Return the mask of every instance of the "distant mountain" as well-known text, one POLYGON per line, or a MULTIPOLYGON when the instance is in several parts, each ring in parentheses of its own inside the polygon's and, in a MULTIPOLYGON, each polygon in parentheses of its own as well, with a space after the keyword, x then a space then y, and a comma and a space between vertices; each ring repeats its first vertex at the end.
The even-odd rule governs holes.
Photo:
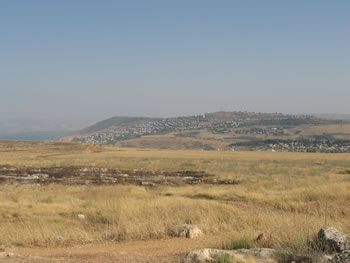
POLYGON ((245 112, 214 112, 201 115, 170 118, 122 117, 114 117, 100 122, 59 139, 63 141, 86 142, 107 145, 115 145, 125 147, 173 149, 229 150, 281 151, 322 152, 350 152, 350 120, 335 118, 324 118, 308 115, 290 115, 278 113, 267 113, 245 112))
MULTIPOLYGON (((278 113, 233 112, 232 112, 215 112, 194 116, 187 116, 172 118, 119 117, 114 117, 100 122, 62 138, 59 140, 68 141, 88 142, 100 144, 114 144, 127 147, 188 148, 210 149, 221 148, 226 148, 234 142, 241 142, 259 139, 273 139, 280 138, 289 139, 292 137, 308 135, 304 130, 308 127, 318 125, 337 125, 344 122, 340 120, 329 120, 307 115, 289 115, 278 113)), ((312 134, 319 134, 312 131, 307 131, 312 134)))
POLYGON ((327 118, 344 119, 350 119, 350 114, 345 114, 329 113, 315 113, 311 115, 322 118, 327 118))

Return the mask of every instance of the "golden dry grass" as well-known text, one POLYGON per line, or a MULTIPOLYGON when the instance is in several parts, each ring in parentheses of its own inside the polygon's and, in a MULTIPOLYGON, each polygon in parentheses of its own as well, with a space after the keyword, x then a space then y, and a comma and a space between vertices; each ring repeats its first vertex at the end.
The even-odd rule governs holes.
POLYGON ((64 186, 60 185, 42 186, 28 186, 0 185, 0 243, 6 245, 42 246, 77 243, 167 238, 170 229, 179 224, 188 223, 197 224, 207 235, 220 236, 223 240, 228 237, 241 238, 253 238, 262 232, 269 233, 274 239, 274 245, 284 242, 293 245, 314 234, 325 224, 334 226, 350 234, 350 175, 344 171, 350 170, 350 154, 222 152, 171 150, 128 149, 116 147, 102 147, 85 144, 62 143, 0 142, 0 164, 45 166, 66 165, 113 167, 129 169, 140 168, 151 170, 203 170, 221 177, 239 179, 240 185, 223 186, 203 185, 171 187, 162 186, 150 189, 136 186, 64 186), (80 213, 86 216, 86 220, 81 220, 76 217, 80 213))

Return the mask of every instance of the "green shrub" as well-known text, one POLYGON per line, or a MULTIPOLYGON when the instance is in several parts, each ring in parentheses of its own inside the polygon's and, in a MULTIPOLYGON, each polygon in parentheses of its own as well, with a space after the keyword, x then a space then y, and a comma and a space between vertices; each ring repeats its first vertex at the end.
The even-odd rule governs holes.
POLYGON ((228 254, 222 254, 224 255, 220 255, 216 257, 214 263, 229 263, 231 262, 230 258, 228 254))
POLYGON ((227 250, 242 249, 248 249, 256 247, 256 244, 254 240, 246 237, 242 237, 244 238, 237 239, 233 239, 223 243, 222 248, 223 249, 227 250))
POLYGON ((324 244, 317 239, 318 238, 314 238, 304 241, 302 241, 298 244, 296 246, 292 246, 287 244, 280 244, 280 246, 275 254, 276 259, 280 263, 293 263, 291 262, 300 263, 308 263, 319 262, 320 257, 324 252, 324 244))

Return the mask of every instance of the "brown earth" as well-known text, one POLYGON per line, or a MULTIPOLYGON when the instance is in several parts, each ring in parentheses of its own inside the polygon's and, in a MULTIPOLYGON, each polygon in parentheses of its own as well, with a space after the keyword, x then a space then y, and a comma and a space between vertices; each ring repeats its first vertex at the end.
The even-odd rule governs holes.
POLYGON ((206 237, 198 240, 180 239, 179 238, 163 240, 138 241, 123 243, 90 244, 70 247, 48 248, 18 248, 6 249, 4 253, 13 253, 12 257, 0 257, 0 262, 12 263, 23 262, 23 263, 36 262, 40 263, 47 262, 63 262, 67 263, 92 262, 118 263, 127 262, 137 262, 144 263, 163 262, 176 263, 180 262, 185 253, 201 248, 217 246, 218 238, 210 238, 206 237))
POLYGON ((34 167, 30 166, 24 167, 19 167, 0 165, 0 183, 43 184, 63 184, 67 185, 106 184, 132 184, 146 186, 166 185, 197 184, 205 183, 208 184, 237 184, 237 180, 225 180, 214 178, 214 176, 200 171, 187 171, 189 170, 172 172, 166 171, 152 171, 136 169, 130 170, 120 170, 116 168, 81 167, 72 166, 66 167, 34 167))

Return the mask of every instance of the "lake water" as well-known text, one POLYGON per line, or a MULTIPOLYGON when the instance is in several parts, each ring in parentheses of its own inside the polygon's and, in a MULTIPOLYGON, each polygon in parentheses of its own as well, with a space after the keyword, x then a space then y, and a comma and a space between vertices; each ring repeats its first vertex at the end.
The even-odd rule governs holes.
POLYGON ((63 131, 41 131, 37 132, 24 132, 12 134, 0 134, 0 140, 47 140, 51 140, 56 138, 62 136, 69 134, 69 132, 63 131))

